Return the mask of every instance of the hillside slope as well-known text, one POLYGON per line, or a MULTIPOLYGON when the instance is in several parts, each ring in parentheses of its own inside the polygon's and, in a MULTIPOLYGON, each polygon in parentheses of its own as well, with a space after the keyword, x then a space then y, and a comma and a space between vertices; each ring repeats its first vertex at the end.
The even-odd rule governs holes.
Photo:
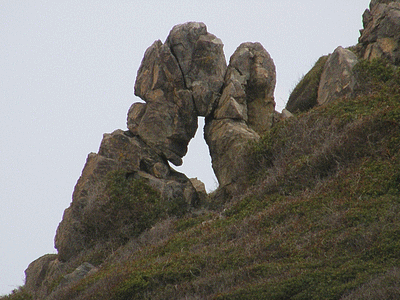
POLYGON ((128 113, 128 131, 119 130, 104 135, 98 152, 90 154, 75 188, 70 206, 66 209, 55 238, 57 254, 41 256, 27 267, 25 285, 2 299, 44 299, 48 300, 97 299, 400 299, 400 83, 400 13, 400 1, 375 0, 363 14, 364 27, 357 45, 348 49, 338 46, 332 54, 320 58, 310 72, 303 77, 288 100, 286 111, 279 113, 274 110, 275 65, 268 52, 258 43, 242 43, 226 65, 220 40, 208 32, 204 23, 190 22, 173 27, 165 43, 157 40, 145 53, 134 90, 147 103, 134 103, 128 113), (208 196, 202 183, 175 171, 169 164, 180 165, 189 141, 197 129, 197 116, 205 116, 205 138, 209 147, 213 168, 221 186, 208 196))
MULTIPOLYGON (((97 267, 94 272, 79 280, 66 282, 63 276, 50 278, 47 283, 51 295, 45 299, 360 299, 398 299, 400 295, 400 153, 400 71, 380 59, 370 62, 362 61, 356 67, 356 73, 363 83, 356 98, 342 99, 323 107, 318 107, 281 122, 258 143, 252 145, 252 156, 247 158, 254 171, 248 176, 246 193, 234 195, 231 199, 218 198, 218 190, 206 200, 198 210, 182 217, 166 217, 151 228, 117 249, 96 247, 89 249, 67 264, 71 272, 85 261, 97 267)), ((2 299, 30 299, 29 295, 22 289, 2 299)))

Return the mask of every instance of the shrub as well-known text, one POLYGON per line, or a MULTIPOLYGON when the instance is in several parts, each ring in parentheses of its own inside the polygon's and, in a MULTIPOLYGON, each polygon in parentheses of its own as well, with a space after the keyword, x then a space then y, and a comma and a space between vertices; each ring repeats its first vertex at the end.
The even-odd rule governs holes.
POLYGON ((89 245, 106 240, 108 241, 113 240, 116 246, 124 243, 133 237, 137 236, 163 218, 170 216, 182 216, 187 210, 187 204, 184 199, 162 199, 159 192, 153 188, 143 179, 137 179, 123 171, 114 171, 107 175, 106 182, 103 193, 99 193, 98 203, 84 218, 85 235, 88 239, 87 244, 89 245))
POLYGON ((34 298, 27 292, 26 292, 24 287, 19 287, 19 288, 12 291, 10 295, 4 296, 0 296, 0 300, 30 300, 34 298))

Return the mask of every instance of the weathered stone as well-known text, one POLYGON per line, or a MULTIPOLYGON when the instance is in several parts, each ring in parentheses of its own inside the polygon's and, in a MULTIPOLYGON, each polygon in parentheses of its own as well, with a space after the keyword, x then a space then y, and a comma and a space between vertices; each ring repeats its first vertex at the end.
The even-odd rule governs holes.
POLYGON ((48 254, 41 257, 30 263, 28 267, 25 271, 26 280, 25 281, 25 289, 31 294, 35 296, 39 293, 39 291, 42 287, 43 283, 48 275, 50 264, 57 259, 57 255, 53 254, 48 254))
POLYGON ((282 111, 282 115, 283 119, 285 119, 293 117, 293 114, 289 111, 287 109, 283 109, 282 111))
POLYGON ((136 102, 134 103, 133 103, 128 112, 127 117, 127 127, 131 133, 135 135, 139 135, 138 128, 142 119, 143 116, 146 110, 146 103, 136 102))
POLYGON ((159 191, 163 201, 174 201, 175 197, 179 197, 184 200, 188 208, 197 203, 197 193, 186 176, 171 169, 167 163, 139 138, 121 130, 117 130, 110 134, 105 134, 97 154, 93 153, 89 154, 87 161, 74 190, 71 206, 65 210, 63 218, 58 227, 55 239, 55 246, 58 251, 60 261, 66 261, 75 256, 83 249, 92 238, 85 228, 92 226, 106 218, 104 207, 108 205, 109 198, 104 197, 107 179, 109 173, 118 170, 130 174, 143 174, 139 176, 146 179, 155 188, 159 191))
MULTIPOLYGON (((244 43, 239 46, 230 59, 230 61, 225 78, 225 89, 229 88, 229 84, 236 81, 240 83, 242 87, 242 92, 238 91, 235 83, 235 93, 240 95, 245 94, 247 109, 247 118, 243 118, 252 129, 258 133, 261 134, 268 130, 272 127, 273 117, 275 107, 274 96, 273 97, 276 81, 276 72, 274 63, 269 54, 260 43, 244 43)), ((237 100, 240 105, 243 101, 237 100)), ((235 95, 231 96, 236 99, 235 95)), ((218 114, 218 108, 216 114, 218 114)))
POLYGON ((243 89, 240 83, 236 80, 232 80, 225 88, 219 101, 218 107, 214 114, 214 119, 234 119, 248 121, 248 111, 245 91, 243 89))
POLYGON ((240 45, 232 56, 226 74, 223 92, 213 116, 206 119, 205 131, 205 138, 209 147, 214 171, 221 187, 226 187, 238 182, 246 173, 246 167, 244 158, 247 154, 249 143, 259 139, 259 135, 263 134, 271 128, 275 115, 275 104, 273 96, 276 81, 275 66, 267 51, 258 43, 245 43, 240 45))
POLYGON ((318 97, 317 101, 319 105, 325 104, 333 101, 341 97, 350 96, 353 91, 356 84, 356 80, 352 70, 358 60, 354 53, 339 46, 328 59, 325 65, 324 70, 321 76, 318 92, 318 97))
POLYGON ((61 287, 78 281, 90 274, 92 274, 98 270, 98 268, 87 262, 85 262, 74 270, 73 272, 64 276, 61 281, 60 284, 61 287))
POLYGON ((99 156, 108 159, 112 159, 115 164, 119 167, 122 168, 128 172, 133 172, 139 170, 143 170, 155 176, 153 172, 153 166, 156 164, 162 164, 169 169, 168 164, 147 145, 139 138, 121 130, 117 130, 110 134, 104 134, 98 153, 99 156))
POLYGON ((140 171, 133 174, 134 178, 143 180, 152 187, 159 191, 163 200, 168 202, 177 201, 181 203, 185 203, 186 210, 188 210, 192 207, 197 205, 199 199, 197 193, 190 180, 184 175, 178 172, 174 171, 170 171, 170 176, 166 179, 160 179, 153 176, 145 172, 140 171))
POLYGON ((193 138, 197 128, 197 114, 194 107, 191 92, 186 89, 183 76, 177 61, 167 45, 163 45, 161 41, 157 41, 146 51, 142 61, 135 84, 135 94, 146 101, 146 106, 133 107, 131 114, 128 114, 128 124, 131 124, 132 133, 137 134, 150 146, 177 166, 182 164, 182 157, 187 153, 187 146, 191 138, 193 138))
POLYGON ((208 116, 211 112, 217 99, 219 98, 219 94, 224 81, 224 76, 227 68, 224 54, 222 41, 214 35, 207 32, 206 24, 195 22, 190 22, 173 27, 165 43, 170 47, 178 62, 183 74, 186 86, 192 93, 198 116, 208 116))
POLYGON ((400 65, 400 1, 380 0, 373 0, 370 5, 370 9, 365 11, 363 15, 363 24, 364 28, 361 32, 361 34, 358 47, 360 50, 362 57, 369 60, 376 58, 383 58, 396 65, 400 65))
POLYGON ((205 130, 205 138, 210 150, 210 154, 212 159, 212 166, 218 180, 220 186, 225 186, 230 185, 238 181, 246 172, 246 167, 244 158, 247 154, 249 143, 259 139, 259 135, 253 130, 248 127, 244 121, 237 121, 230 119, 224 119, 220 120, 213 120, 206 123, 205 130))
POLYGON ((190 180, 193 186, 196 191, 199 198, 200 203, 204 202, 204 201, 207 197, 208 194, 207 193, 205 185, 202 181, 197 178, 190 178, 190 180))

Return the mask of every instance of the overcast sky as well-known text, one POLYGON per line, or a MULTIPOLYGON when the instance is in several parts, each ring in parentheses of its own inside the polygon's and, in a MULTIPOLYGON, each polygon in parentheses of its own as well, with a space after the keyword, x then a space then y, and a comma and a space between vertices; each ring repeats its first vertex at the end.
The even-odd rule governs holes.
MULTIPOLYGON (((0 296, 23 284, 25 270, 30 262, 47 253, 55 253, 53 239, 64 210, 70 205, 72 192, 89 152, 97 152, 103 133, 126 128, 126 114, 131 104, 138 100, 133 94, 133 86, 138 68, 145 51, 155 40, 160 39, 164 42, 170 30, 174 25, 190 21, 203 21, 209 30, 223 41, 227 61, 239 44, 248 41, 261 42, 273 59, 277 68, 276 109, 280 112, 284 107, 290 91, 321 55, 333 52, 338 45, 345 47, 356 44, 362 24, 362 13, 368 6, 370 0, 296 0, 262 1, 242 0, 162 1, 148 0, 144 1, 60 0, 47 1, 33 0, 0 0, 0 199, 2 206, 0 212, 0 296)), ((216 189, 217 184, 211 169, 208 150, 202 137, 202 126, 200 122, 198 133, 190 145, 188 154, 184 159, 184 165, 177 169, 190 177, 197 177, 205 183, 208 190, 216 189)))

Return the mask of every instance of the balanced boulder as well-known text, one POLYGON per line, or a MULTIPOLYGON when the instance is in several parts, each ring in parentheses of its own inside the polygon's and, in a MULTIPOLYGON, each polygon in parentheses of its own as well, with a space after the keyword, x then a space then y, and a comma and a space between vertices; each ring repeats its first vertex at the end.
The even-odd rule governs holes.
POLYGON ((193 138, 197 128, 197 114, 195 110, 191 93, 185 86, 183 75, 176 59, 167 45, 161 43, 161 41, 156 41, 152 46, 147 49, 139 69, 135 85, 135 94, 146 101, 146 105, 135 105, 130 111, 134 112, 128 115, 128 126, 132 133, 139 135, 143 141, 174 164, 177 165, 182 165, 182 157, 186 154, 189 141, 193 138))
POLYGON ((224 54, 222 41, 214 35, 207 32, 207 28, 205 24, 198 22, 190 22, 180 25, 174 26, 165 43, 171 48, 171 52, 175 55, 183 74, 186 86, 192 93, 195 106, 198 115, 206 117, 211 113, 220 95, 219 93, 224 82, 224 76, 227 68, 224 54))

